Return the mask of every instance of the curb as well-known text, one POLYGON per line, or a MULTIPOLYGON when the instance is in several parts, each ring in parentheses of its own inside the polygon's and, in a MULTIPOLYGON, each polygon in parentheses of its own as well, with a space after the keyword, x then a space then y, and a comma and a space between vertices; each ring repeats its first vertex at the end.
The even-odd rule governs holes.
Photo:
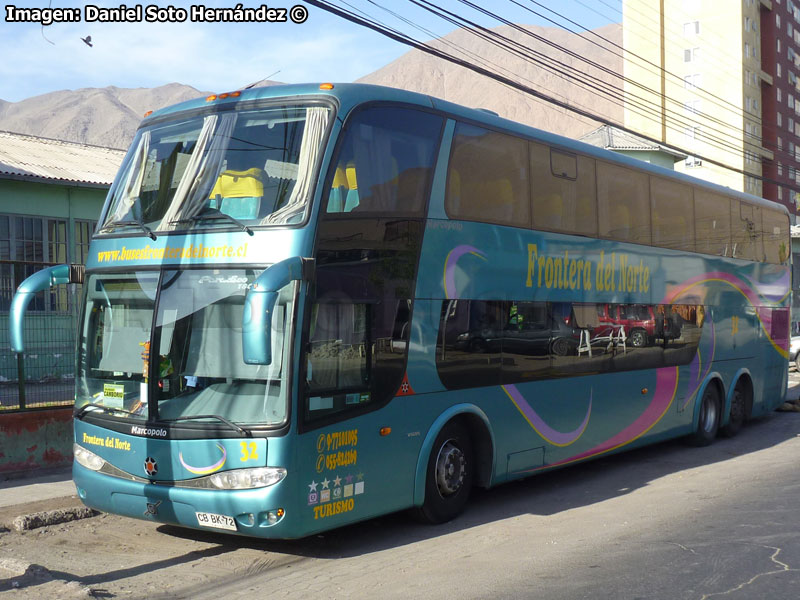
POLYGON ((19 516, 13 519, 11 524, 17 532, 26 531, 50 525, 54 525, 67 522, 93 517, 100 514, 100 512, 84 506, 39 512, 19 516))

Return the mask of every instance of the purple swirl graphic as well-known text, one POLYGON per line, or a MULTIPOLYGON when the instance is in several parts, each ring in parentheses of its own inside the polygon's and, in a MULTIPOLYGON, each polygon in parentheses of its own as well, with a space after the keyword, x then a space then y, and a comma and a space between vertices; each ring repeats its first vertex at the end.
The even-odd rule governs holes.
POLYGON ((592 403, 592 394, 590 391, 589 405, 585 416, 582 423, 574 430, 569 432, 559 432, 548 425, 535 411, 515 386, 510 384, 501 386, 506 393, 534 430, 549 443, 561 447, 567 446, 578 440, 584 432, 588 424, 591 413, 592 403))
POLYGON ((791 272, 787 269, 782 269, 782 273, 780 277, 774 281, 767 283, 758 282, 749 277, 746 278, 759 295, 771 302, 775 303, 779 303, 789 294, 791 283, 791 272))
POLYGON ((446 299, 458 299, 458 293, 455 283, 455 272, 459 259, 464 255, 469 253, 485 260, 485 255, 481 250, 469 245, 459 245, 452 249, 447 255, 444 266, 444 277, 443 281, 445 296, 446 299))

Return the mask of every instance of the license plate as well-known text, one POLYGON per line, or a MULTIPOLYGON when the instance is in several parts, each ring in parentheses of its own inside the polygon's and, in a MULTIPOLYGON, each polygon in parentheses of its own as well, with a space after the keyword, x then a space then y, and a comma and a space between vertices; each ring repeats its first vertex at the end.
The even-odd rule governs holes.
POLYGON ((231 517, 224 515, 201 512, 196 512, 196 516, 199 524, 203 526, 235 531, 237 531, 235 520, 231 517))

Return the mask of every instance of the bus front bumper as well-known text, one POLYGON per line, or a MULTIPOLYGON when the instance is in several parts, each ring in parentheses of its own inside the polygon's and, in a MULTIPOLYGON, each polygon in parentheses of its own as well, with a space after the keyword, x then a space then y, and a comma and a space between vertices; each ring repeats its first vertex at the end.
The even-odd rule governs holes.
POLYGON ((147 483, 119 478, 87 469, 76 462, 73 466, 73 477, 79 496, 85 505, 100 511, 145 520, 203 530, 267 538, 285 538, 302 537, 302 533, 290 532, 292 512, 287 497, 288 486, 283 485, 285 480, 268 487, 248 490, 214 490, 179 487, 171 485, 147 483))

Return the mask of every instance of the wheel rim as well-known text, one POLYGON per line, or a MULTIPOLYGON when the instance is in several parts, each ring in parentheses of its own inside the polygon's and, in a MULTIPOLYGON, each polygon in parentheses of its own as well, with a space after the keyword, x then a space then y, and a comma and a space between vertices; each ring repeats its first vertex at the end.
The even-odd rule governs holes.
POLYGON ((464 453, 454 440, 448 440, 441 447, 438 454, 436 464, 436 483, 440 493, 443 496, 449 496, 455 494, 462 488, 466 471, 466 458, 464 453))
POLYGON ((717 418, 717 403, 708 395, 703 405, 703 430, 707 433, 711 433, 715 429, 717 418))
POLYGON ((640 331, 635 331, 631 336, 631 344, 636 347, 641 347, 645 345, 645 336, 644 332, 640 331))

